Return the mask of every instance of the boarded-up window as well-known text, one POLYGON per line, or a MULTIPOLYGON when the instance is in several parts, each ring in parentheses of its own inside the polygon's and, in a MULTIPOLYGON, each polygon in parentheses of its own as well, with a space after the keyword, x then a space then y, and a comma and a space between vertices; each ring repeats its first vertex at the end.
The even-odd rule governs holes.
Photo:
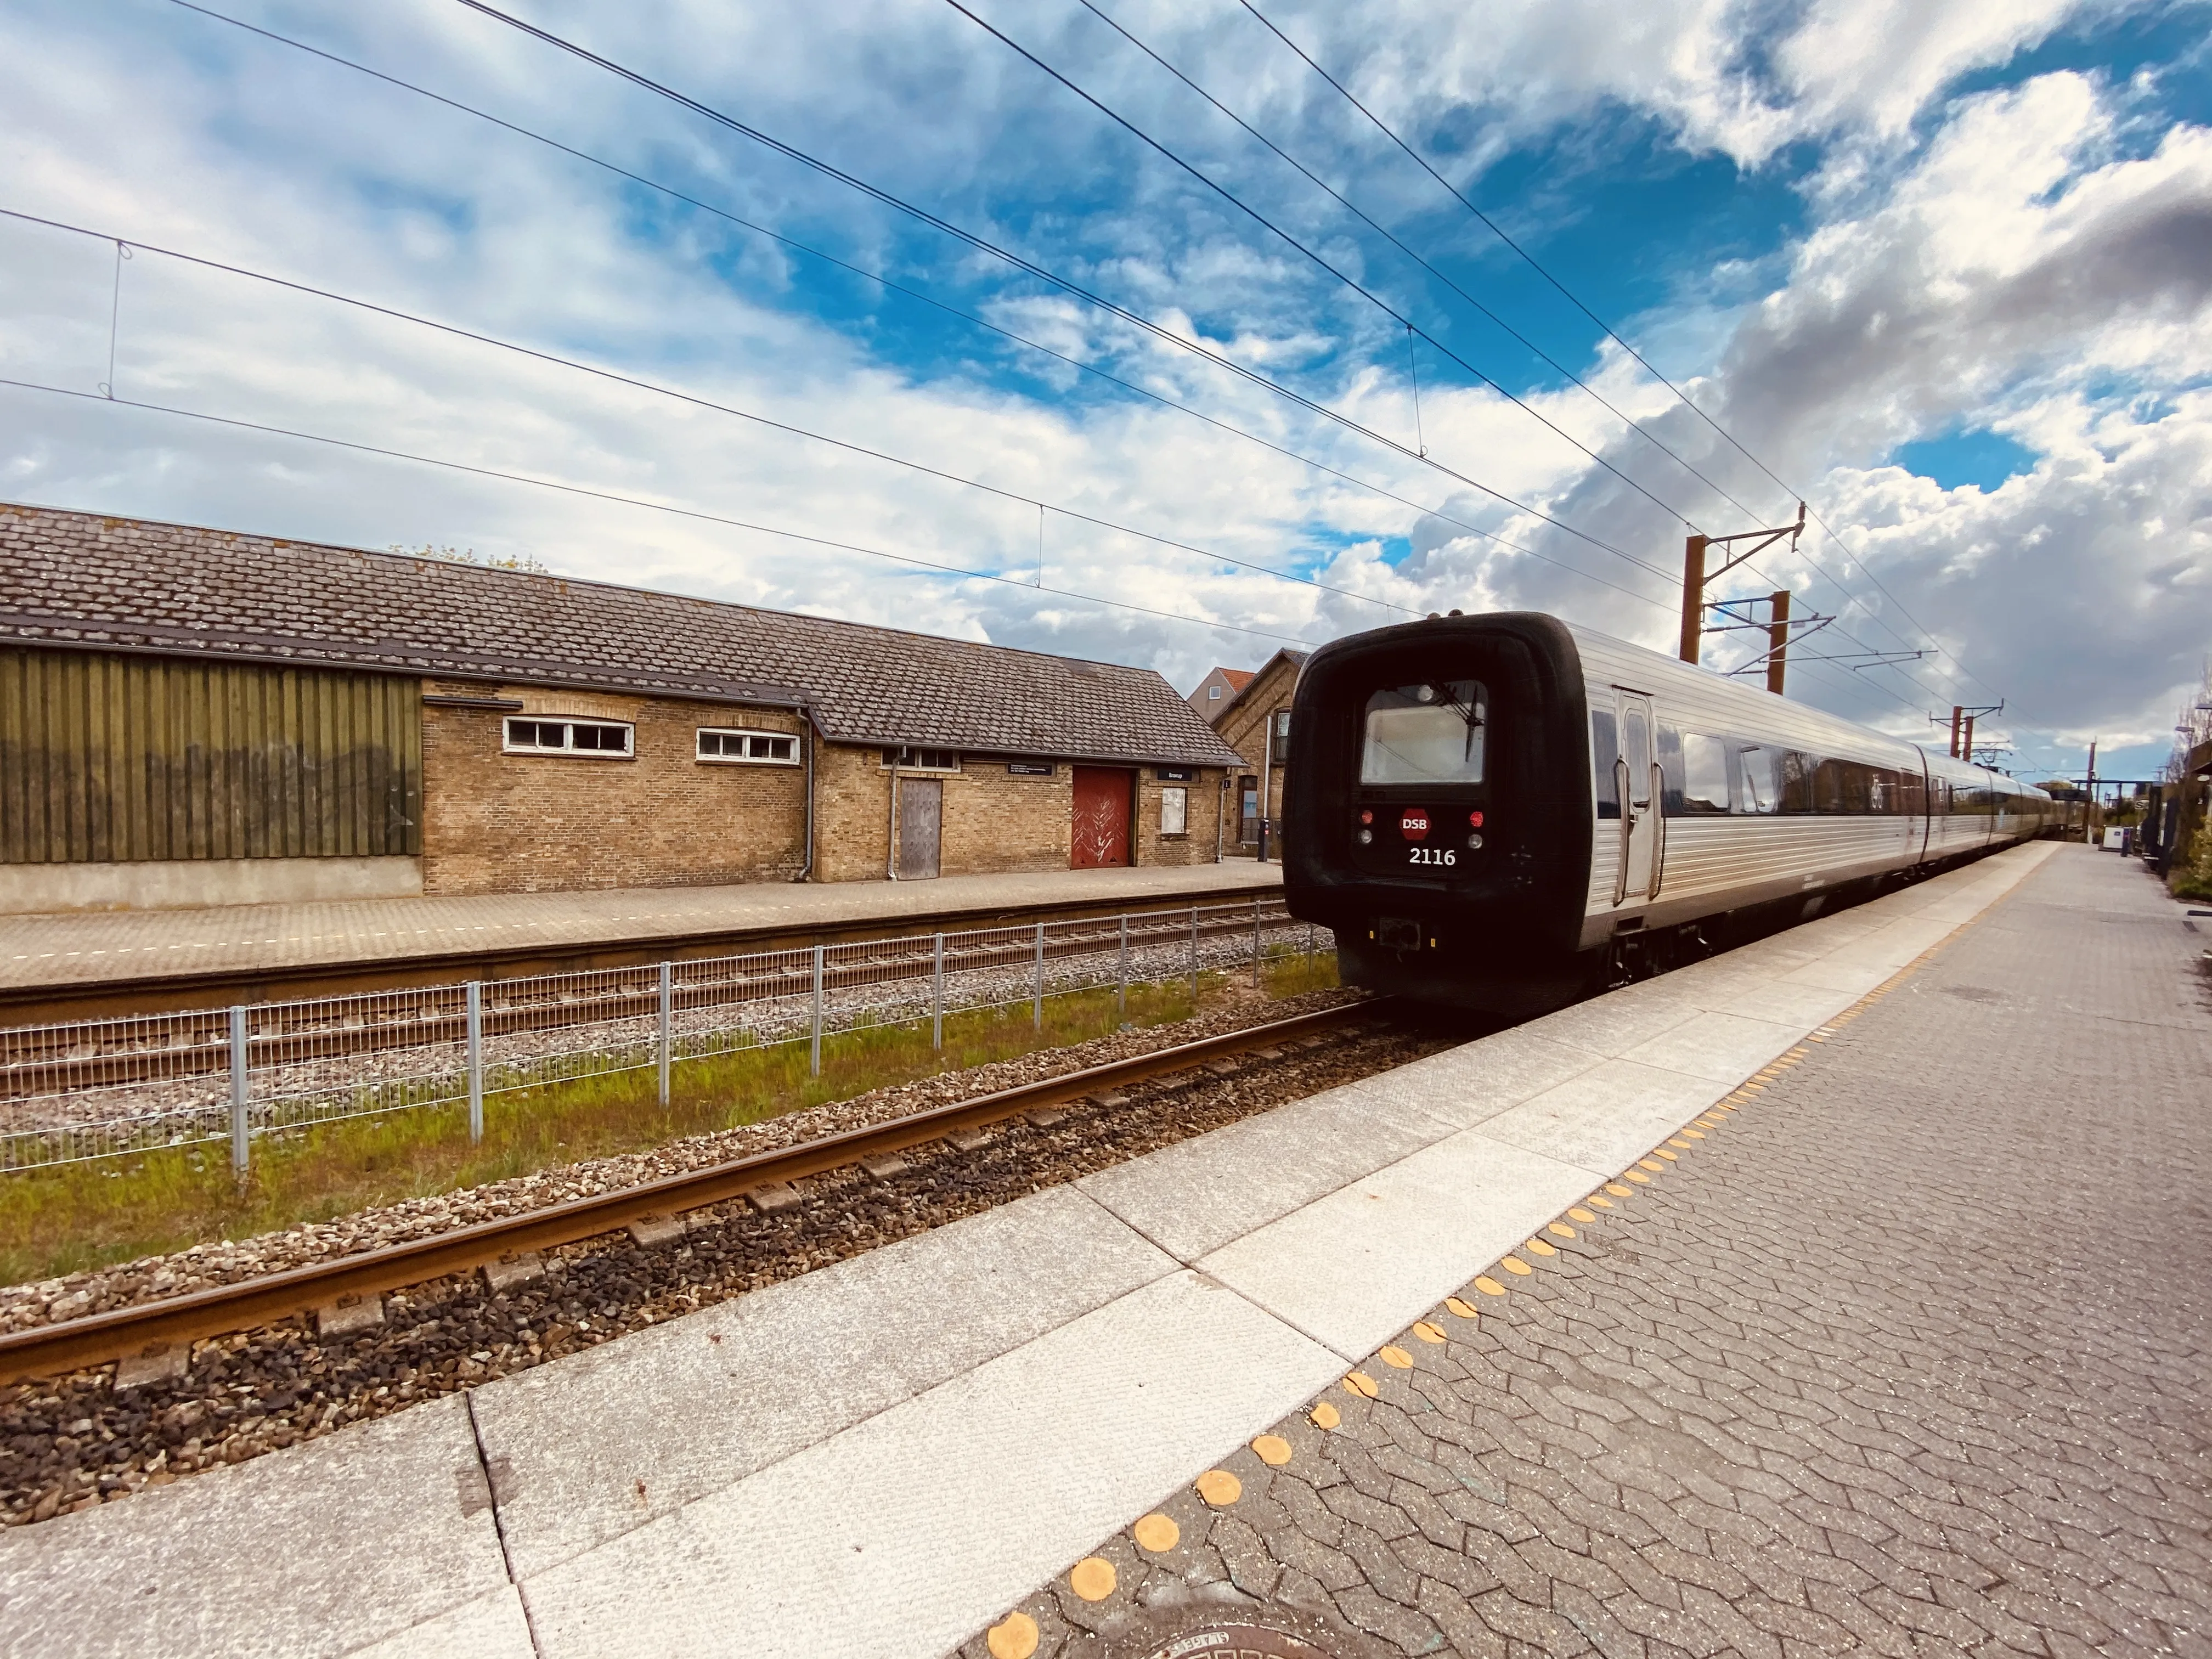
POLYGON ((1166 787, 1161 791, 1160 833, 1164 836, 1180 836, 1187 833, 1188 789, 1181 787, 1166 787))
POLYGON ((422 726, 420 682, 408 678, 90 652, 0 650, 0 864, 415 854, 421 853, 422 726))

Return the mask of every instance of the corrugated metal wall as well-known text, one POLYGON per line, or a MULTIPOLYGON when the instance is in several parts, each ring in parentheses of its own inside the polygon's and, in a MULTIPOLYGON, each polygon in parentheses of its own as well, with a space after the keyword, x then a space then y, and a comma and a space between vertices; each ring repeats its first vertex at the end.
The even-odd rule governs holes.
POLYGON ((0 650, 0 864, 419 854, 422 781, 420 682, 410 678, 90 652, 0 650))

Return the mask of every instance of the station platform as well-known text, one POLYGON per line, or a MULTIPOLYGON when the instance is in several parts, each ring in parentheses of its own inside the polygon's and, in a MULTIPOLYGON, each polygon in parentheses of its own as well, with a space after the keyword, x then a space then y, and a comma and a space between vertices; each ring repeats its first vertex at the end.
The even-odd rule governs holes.
POLYGON ((0 919, 0 1019, 66 1018, 262 999, 269 994, 307 996, 469 975, 487 977, 762 949, 763 939, 808 944, 878 934, 979 927, 1078 906, 1097 910, 1215 901, 1280 888, 1280 865, 1237 860, 1183 867, 1131 867, 945 877, 926 880, 643 888, 472 896, 429 896, 166 910, 14 915, 0 919))
POLYGON ((2024 847, 1754 945, 479 1389, 0 1538, 0 1652, 599 1656, 1128 1656, 1238 1620, 1298 1635, 1246 1650, 1288 1656, 1638 1654, 2212 1652, 2212 990, 2185 915, 2130 861, 2049 842, 2024 847))

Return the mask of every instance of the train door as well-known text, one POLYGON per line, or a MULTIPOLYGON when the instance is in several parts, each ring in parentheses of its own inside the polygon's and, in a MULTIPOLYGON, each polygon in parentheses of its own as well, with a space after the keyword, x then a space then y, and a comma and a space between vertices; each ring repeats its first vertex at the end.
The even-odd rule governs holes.
POLYGON ((1654 725, 1650 699, 1644 695, 1616 687, 1620 722, 1620 739, 1616 763, 1616 786, 1621 803, 1620 829, 1622 855, 1616 886, 1616 905, 1649 896, 1653 890, 1661 830, 1660 801, 1653 737, 1654 725))

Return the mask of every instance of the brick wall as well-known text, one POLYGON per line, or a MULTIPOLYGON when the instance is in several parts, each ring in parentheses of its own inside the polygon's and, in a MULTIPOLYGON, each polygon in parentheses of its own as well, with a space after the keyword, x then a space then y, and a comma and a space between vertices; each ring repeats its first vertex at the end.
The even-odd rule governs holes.
POLYGON ((1162 782, 1157 768, 1141 769, 1138 783, 1136 864, 1149 866, 1182 866, 1214 862, 1217 850, 1217 830, 1224 799, 1221 784, 1224 774, 1218 769, 1188 769, 1193 773, 1188 781, 1162 782), (1161 798, 1165 789, 1176 787, 1187 790, 1187 831, 1180 837, 1164 837, 1160 831, 1161 798))
MULTIPOLYGON (((1217 722, 1216 728, 1222 739, 1248 760, 1248 774, 1256 786, 1263 774, 1268 777, 1268 800, 1262 811, 1274 822, 1280 823, 1285 768, 1265 765, 1267 716, 1274 710, 1289 707, 1295 688, 1300 665, 1279 658, 1243 694, 1236 704, 1217 722)), ((1241 808, 1232 800, 1227 836, 1233 842, 1238 831, 1237 818, 1241 808)))
POLYGON ((623 720, 635 725, 633 758, 503 754, 501 711, 423 708, 424 891, 466 894, 790 879, 804 861, 805 773, 802 767, 702 763, 696 758, 696 730, 708 726, 798 732, 804 724, 794 713, 625 696, 426 682, 426 694, 503 697, 524 703, 523 714, 623 720))

